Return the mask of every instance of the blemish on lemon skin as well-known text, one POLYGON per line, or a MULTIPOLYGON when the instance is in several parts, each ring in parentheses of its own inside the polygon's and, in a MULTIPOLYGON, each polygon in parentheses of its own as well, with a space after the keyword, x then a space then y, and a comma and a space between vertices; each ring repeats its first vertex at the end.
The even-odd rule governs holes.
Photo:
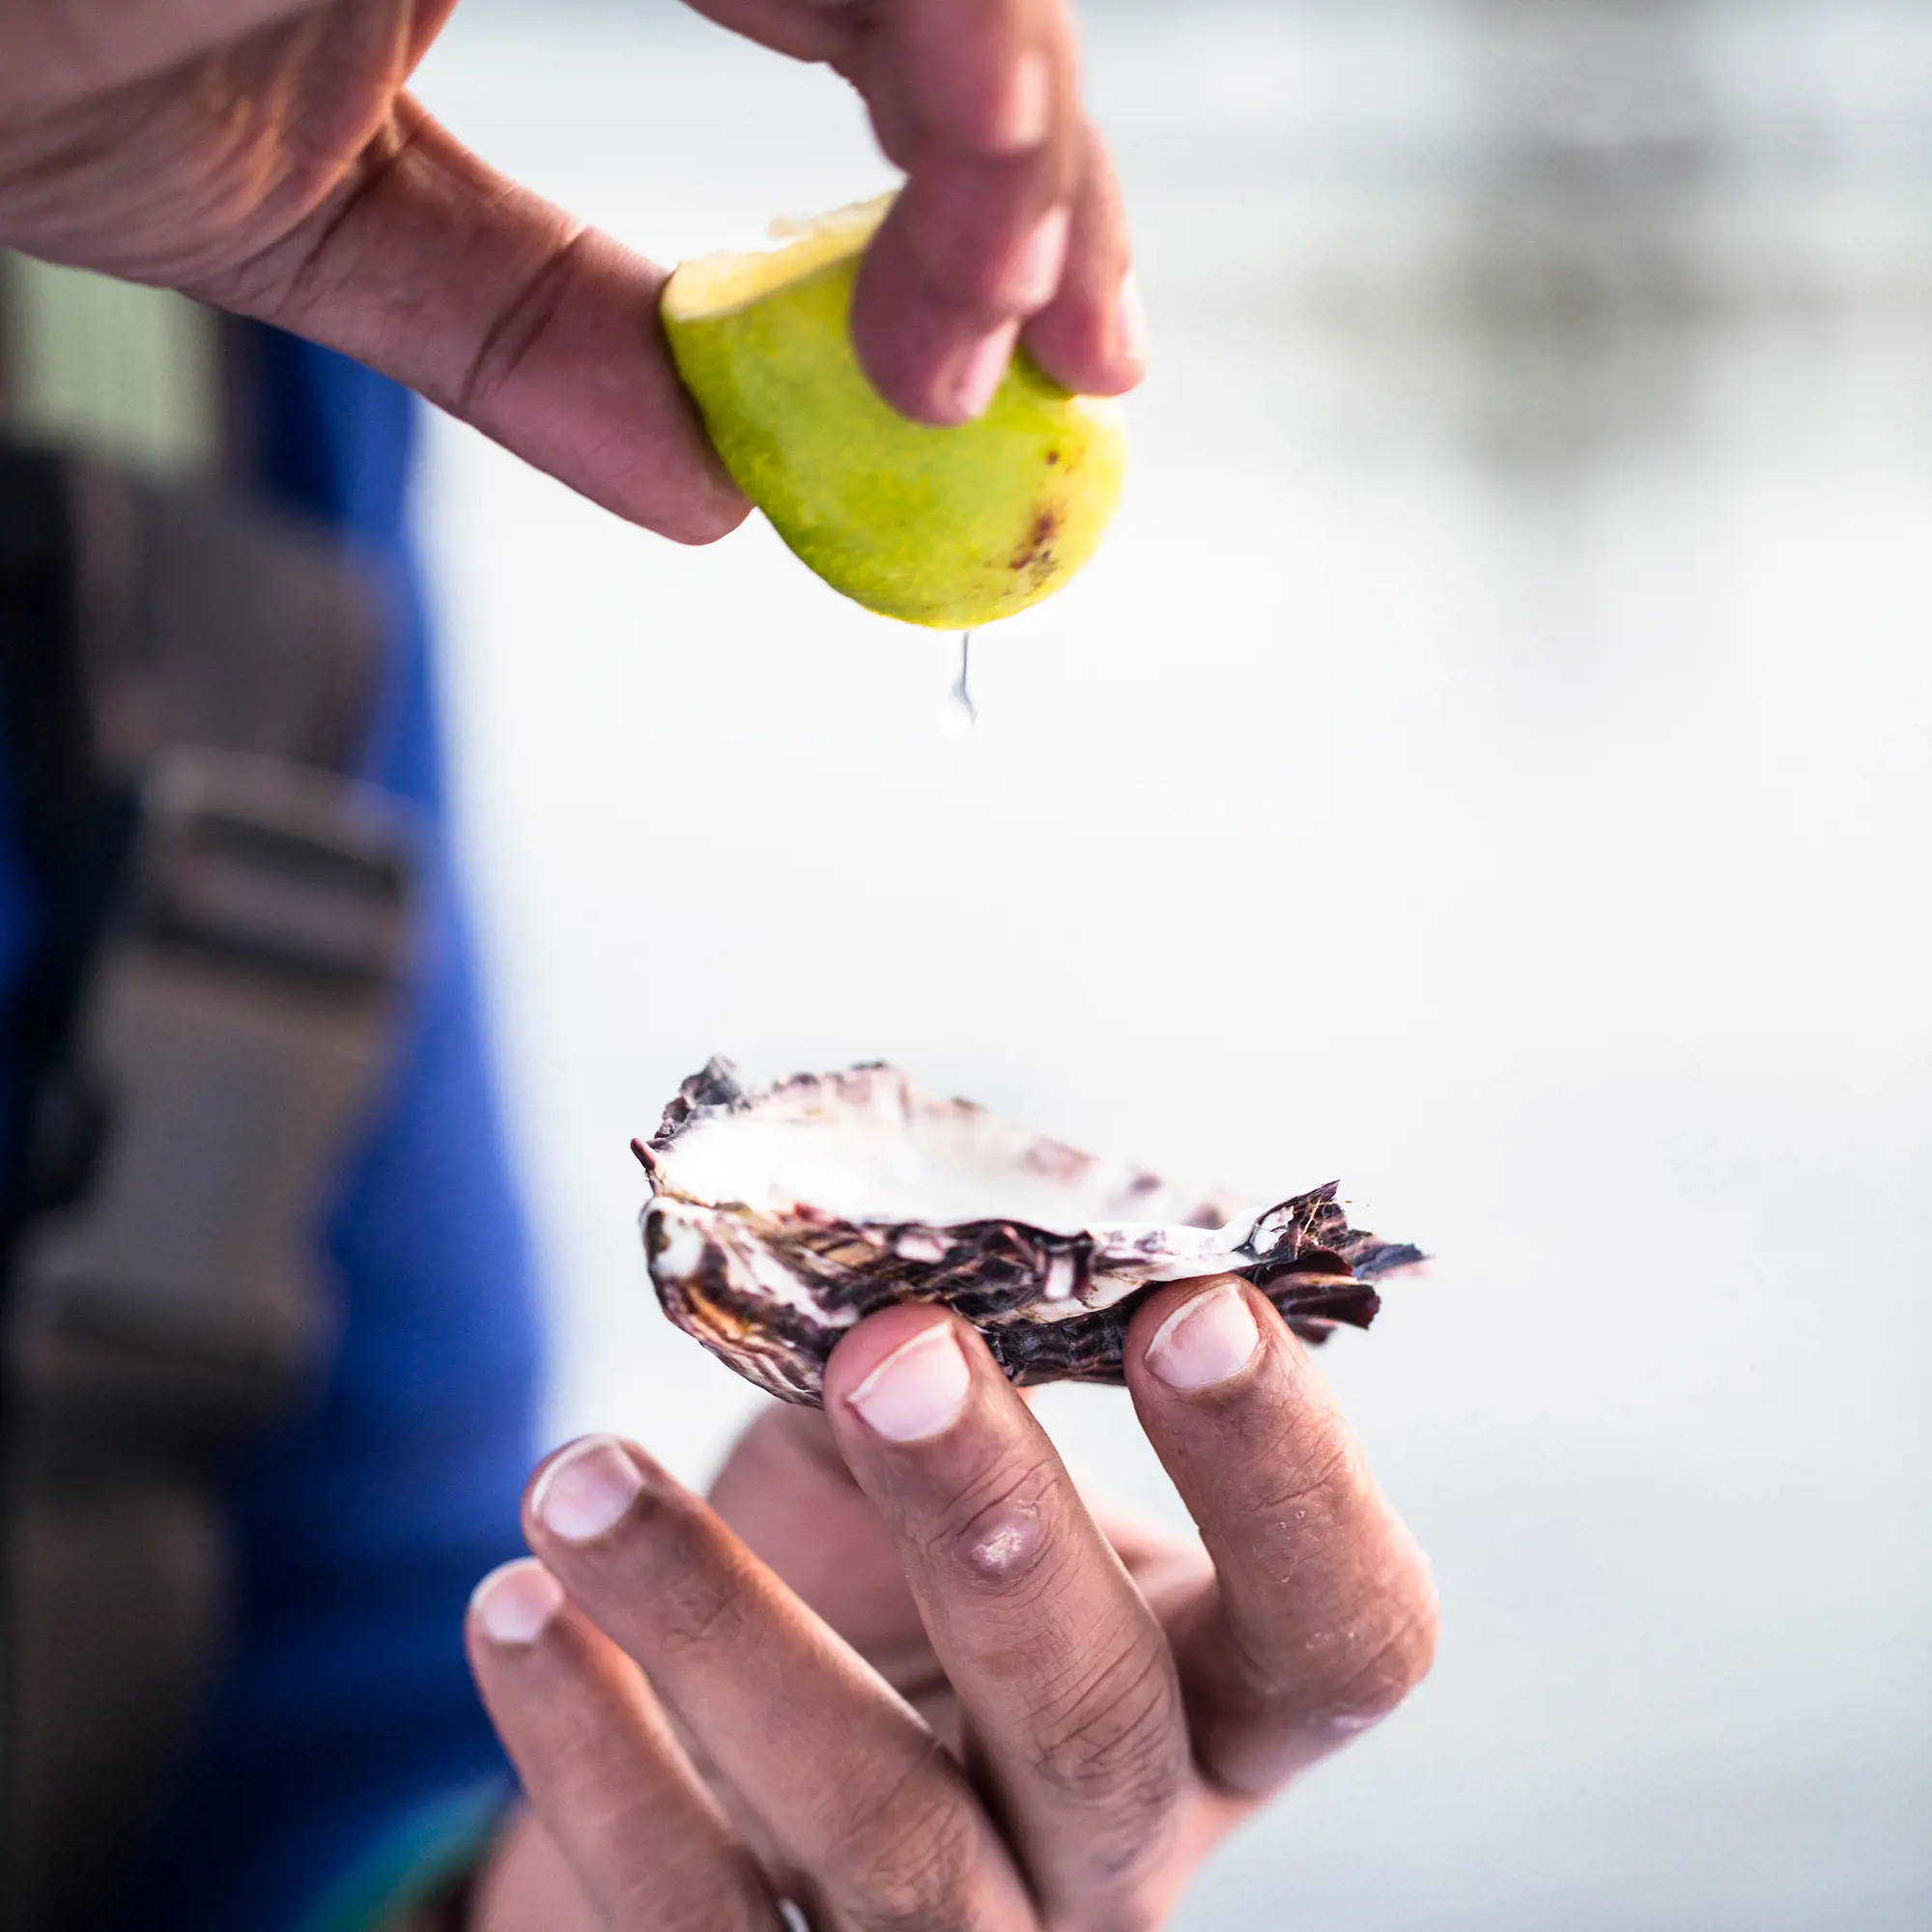
POLYGON ((1057 466, 1061 460, 1060 453, 1057 449, 1051 449, 1046 452, 1045 461, 1048 467, 1057 466))
POLYGON ((1052 542, 1060 527, 1060 512, 1052 507, 1042 507, 1037 513, 1027 535, 1013 558, 1010 566, 1015 574, 1030 573, 1038 576, 1051 568, 1053 563, 1052 542))

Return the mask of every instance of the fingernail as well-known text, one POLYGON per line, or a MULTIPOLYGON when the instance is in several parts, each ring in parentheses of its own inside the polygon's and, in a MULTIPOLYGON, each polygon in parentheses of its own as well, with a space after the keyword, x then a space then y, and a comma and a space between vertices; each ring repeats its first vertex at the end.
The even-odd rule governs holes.
POLYGON ((1016 307, 1030 311, 1043 307, 1055 295, 1065 261, 1070 224, 1070 208, 1061 203, 1041 215, 1014 252, 1007 276, 1009 300, 1016 307))
POLYGON ((1168 1387, 1189 1393, 1209 1387, 1237 1375, 1254 1356, 1261 1335, 1252 1310, 1239 1287, 1230 1282, 1196 1295, 1169 1316, 1151 1342, 1146 1358, 1151 1369, 1168 1387))
POLYGON ((989 406, 1009 368, 1017 332, 1016 325, 1007 325, 968 347, 949 370, 942 384, 942 405, 961 422, 976 418, 989 406))
POLYGON ((534 1559, 521 1559, 502 1565, 484 1578, 471 1595, 471 1608, 485 1633, 496 1643, 512 1646, 528 1646, 539 1636, 562 1602, 563 1592, 554 1578, 534 1559))
POLYGON ((1145 309, 1135 275, 1130 270, 1122 281, 1117 298, 1116 328, 1116 348, 1122 357, 1136 364, 1145 364, 1148 354, 1148 328, 1145 309))
POLYGON ((846 1398, 869 1428, 890 1441, 906 1442, 925 1439, 944 1432, 960 1415, 971 1383, 970 1368, 949 1324, 928 1328, 892 1352, 846 1398))
POLYGON ((1027 51, 1016 57, 1006 73, 1004 91, 996 107, 989 138, 998 152, 1011 152, 1040 145, 1050 131, 1053 107, 1053 72, 1047 57, 1039 51, 1027 51))
POLYGON ((644 1485, 636 1463, 613 1436, 594 1435, 570 1447, 546 1469, 531 1499, 531 1515, 550 1532, 569 1542, 587 1542, 609 1531, 623 1518, 644 1485))

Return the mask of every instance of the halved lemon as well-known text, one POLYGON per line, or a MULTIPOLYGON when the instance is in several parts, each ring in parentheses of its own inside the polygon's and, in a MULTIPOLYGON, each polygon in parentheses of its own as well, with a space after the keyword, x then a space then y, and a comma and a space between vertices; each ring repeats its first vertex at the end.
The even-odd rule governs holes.
POLYGON ((1090 558, 1121 497, 1125 441, 1118 402, 1070 394, 1018 352, 984 415, 957 428, 910 422, 882 400, 858 365, 847 322, 858 262, 891 201, 890 195, 809 221, 774 226, 781 245, 759 252, 716 254, 681 264, 663 291, 662 317, 675 362, 730 473, 803 562, 838 589, 872 611, 935 629, 970 629, 1017 612, 1059 589, 1090 558))

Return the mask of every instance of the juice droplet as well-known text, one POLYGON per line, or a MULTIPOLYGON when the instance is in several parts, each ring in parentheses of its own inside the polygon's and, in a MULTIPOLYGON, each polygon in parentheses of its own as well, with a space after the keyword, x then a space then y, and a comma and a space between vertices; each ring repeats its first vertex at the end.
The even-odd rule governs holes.
POLYGON ((977 724, 978 712, 970 692, 971 647, 974 632, 967 631, 960 634, 960 654, 958 674, 952 691, 952 709, 949 716, 953 734, 962 735, 977 724))

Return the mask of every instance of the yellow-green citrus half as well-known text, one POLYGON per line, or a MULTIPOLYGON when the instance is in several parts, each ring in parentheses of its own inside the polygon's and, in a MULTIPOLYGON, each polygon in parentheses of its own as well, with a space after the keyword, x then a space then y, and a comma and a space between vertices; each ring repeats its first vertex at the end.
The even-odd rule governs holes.
POLYGON ((848 311, 859 261, 891 197, 789 227, 782 244, 763 252, 710 255, 679 266, 662 295, 662 318, 676 365, 727 469, 790 549, 827 582, 870 610, 916 624, 965 630, 1015 613, 1056 591, 1090 558, 1119 500, 1125 460, 1122 412, 1114 400, 1072 395, 1018 352, 984 415, 957 428, 912 423, 880 399, 859 365, 849 335, 848 311))

